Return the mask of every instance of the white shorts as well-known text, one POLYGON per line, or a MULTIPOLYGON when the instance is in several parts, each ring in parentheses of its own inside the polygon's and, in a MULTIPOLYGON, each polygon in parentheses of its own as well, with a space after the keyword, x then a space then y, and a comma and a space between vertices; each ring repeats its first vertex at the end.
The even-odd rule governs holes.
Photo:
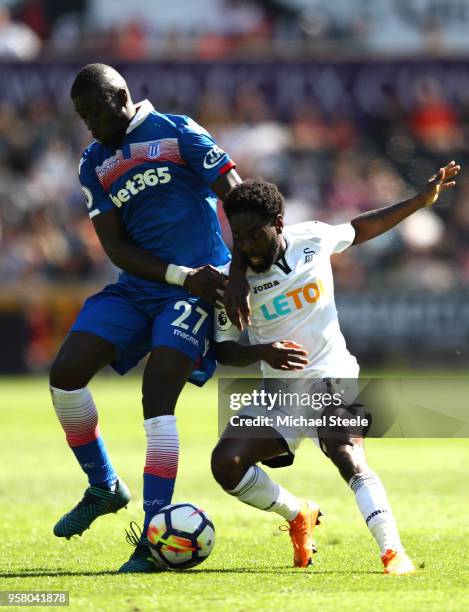
MULTIPOLYGON (((278 393, 275 403, 271 401, 269 406, 247 406, 238 413, 244 423, 248 423, 244 417, 257 418, 257 423, 273 428, 284 439, 290 454, 294 456, 296 451, 303 440, 310 439, 321 448, 318 432, 318 428, 329 426, 330 417, 323 414, 334 408, 347 408, 355 404, 359 391, 358 379, 325 379, 264 379, 264 388, 267 393, 271 393, 271 400, 278 393)), ((256 437, 254 425, 251 434, 256 437)))

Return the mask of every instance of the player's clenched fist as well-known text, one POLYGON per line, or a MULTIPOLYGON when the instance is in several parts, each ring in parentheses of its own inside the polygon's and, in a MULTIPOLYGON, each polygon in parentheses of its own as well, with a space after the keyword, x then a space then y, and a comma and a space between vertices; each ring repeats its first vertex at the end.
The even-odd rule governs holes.
POLYGON ((213 305, 220 301, 220 291, 222 294, 228 278, 211 265, 207 265, 202 267, 189 270, 185 279, 183 287, 193 294, 200 297, 213 305))
POLYGON ((273 368, 283 370, 303 370, 308 363, 308 352, 298 343, 291 341, 279 341, 271 344, 261 345, 260 350, 261 354, 260 359, 268 363, 273 368))

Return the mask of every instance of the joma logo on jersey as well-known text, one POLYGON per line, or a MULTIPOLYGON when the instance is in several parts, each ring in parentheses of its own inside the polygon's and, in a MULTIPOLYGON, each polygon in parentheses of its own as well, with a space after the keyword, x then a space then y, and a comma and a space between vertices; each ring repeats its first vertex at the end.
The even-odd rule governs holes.
POLYGON ((270 303, 261 305, 261 311, 265 319, 269 321, 288 314, 296 310, 300 310, 305 306, 309 304, 315 304, 319 299, 322 293, 324 293, 322 282, 318 279, 316 282, 312 282, 300 287, 294 289, 284 294, 277 295, 270 303))
POLYGON ((149 169, 142 173, 138 173, 126 181, 125 186, 117 191, 116 195, 109 195, 114 204, 119 208, 124 204, 129 201, 132 195, 136 195, 148 187, 152 187, 158 184, 164 184, 169 182, 172 178, 168 167, 162 167, 155 169, 149 169))
POLYGON ((256 294, 279 285, 279 281, 275 280, 274 281, 268 282, 253 288, 253 293, 256 294))

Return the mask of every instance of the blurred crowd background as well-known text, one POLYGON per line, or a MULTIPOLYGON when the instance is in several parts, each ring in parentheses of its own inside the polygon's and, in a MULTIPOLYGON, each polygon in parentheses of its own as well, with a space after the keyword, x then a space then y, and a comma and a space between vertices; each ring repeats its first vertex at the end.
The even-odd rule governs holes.
POLYGON ((468 0, 301 0, 172 0, 168 3, 161 0, 66 0, 1 0, 0 30, 1 34, 0 51, 1 56, 22 59, 68 57, 82 57, 96 54, 133 61, 160 58, 180 58, 219 59, 229 57, 252 58, 253 53, 258 57, 302 57, 367 55, 371 52, 396 56, 461 53, 468 50, 467 30, 469 19, 468 0))
MULTIPOLYGON (((469 154, 469 44, 469 0, 361 0, 351 3, 346 0, 201 0, 193 1, 55 0, 0 1, 0 310, 10 314, 21 309, 28 347, 21 366, 39 370, 47 366, 57 342, 72 319, 83 293, 114 279, 116 272, 102 251, 89 220, 76 174, 78 159, 91 138, 72 111, 68 96, 70 82, 81 65, 90 61, 113 62, 127 77, 136 98, 147 97, 163 112, 189 114, 210 131, 221 146, 230 153, 243 177, 261 176, 278 184, 287 200, 287 221, 293 223, 314 218, 339 223, 365 210, 390 204, 413 195, 440 166, 454 158, 464 166, 469 154)), ((356 345, 376 357, 369 342, 386 339, 384 326, 395 340, 402 333, 408 346, 439 331, 439 346, 464 359, 464 341, 469 338, 469 318, 464 291, 469 288, 469 180, 463 172, 457 189, 432 209, 419 212, 396 229, 366 245, 349 250, 334 261, 339 300, 343 294, 344 325, 357 336, 356 345), (448 302, 448 295, 460 296, 458 302, 448 302)), ((0 318, 0 329, 12 329, 8 316, 0 318)))

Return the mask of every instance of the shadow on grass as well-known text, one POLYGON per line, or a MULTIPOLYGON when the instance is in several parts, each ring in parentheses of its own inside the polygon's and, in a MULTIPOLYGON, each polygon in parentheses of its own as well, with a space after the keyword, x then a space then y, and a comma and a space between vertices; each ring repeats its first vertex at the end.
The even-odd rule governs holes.
POLYGON ((58 570, 36 569, 31 570, 25 570, 21 572, 11 573, 0 573, 0 578, 6 579, 11 578, 43 577, 72 576, 95 576, 114 575, 118 572, 109 570, 87 571, 74 571, 58 570))
POLYGON ((226 573, 241 574, 255 574, 296 575, 300 576, 315 575, 326 575, 333 574, 348 575, 352 577, 356 575, 382 575, 383 571, 373 571, 333 570, 295 569, 293 568, 290 567, 286 568, 264 568, 260 569, 256 568, 236 569, 218 569, 214 568, 200 569, 196 569, 192 570, 192 573, 210 574, 222 574, 226 573))
MULTIPOLYGON (((347 575, 351 577, 358 575, 382 575, 381 571, 362 571, 340 570, 297 570, 289 567, 287 568, 247 568, 242 569, 228 568, 212 568, 175 571, 171 572, 175 574, 187 573, 187 575, 206 574, 238 574, 242 575, 257 574, 261 575, 264 574, 308 576, 321 575, 347 575)), ((33 569, 14 573, 4 573, 0 572, 0 578, 6 579, 11 578, 44 577, 73 576, 114 576, 119 575, 117 571, 108 570, 86 571, 49 570, 45 569, 33 569)))

